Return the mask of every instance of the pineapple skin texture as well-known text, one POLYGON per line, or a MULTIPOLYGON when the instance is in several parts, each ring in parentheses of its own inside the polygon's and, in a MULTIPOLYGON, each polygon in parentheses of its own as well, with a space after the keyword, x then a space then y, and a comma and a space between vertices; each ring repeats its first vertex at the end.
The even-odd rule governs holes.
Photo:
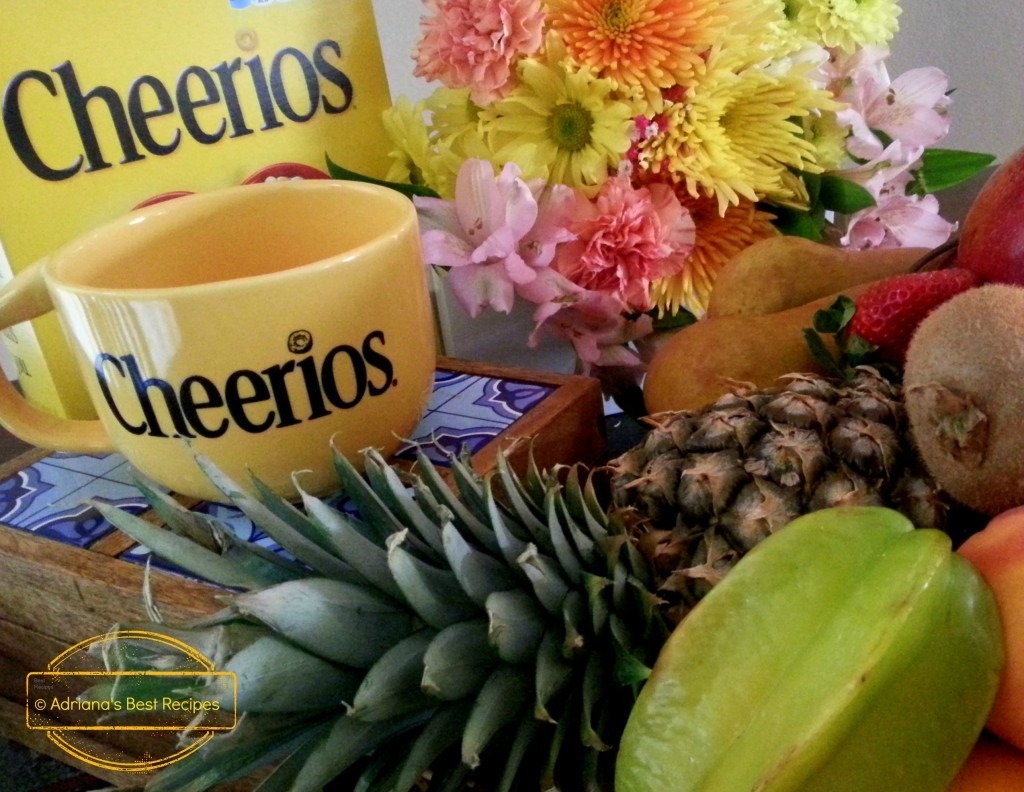
POLYGON ((949 497, 929 477, 909 440, 901 388, 865 366, 849 382, 794 374, 774 389, 735 387, 730 394, 696 411, 669 412, 648 417, 652 427, 644 441, 609 463, 615 505, 629 512, 640 546, 651 560, 673 624, 750 549, 803 514, 834 506, 864 505, 893 507, 919 526, 959 532, 967 521, 949 497))
POLYGON ((698 605, 667 641, 628 721, 616 765, 615 790, 625 792, 944 792, 975 744, 994 696, 1002 660, 1000 621, 993 596, 974 568, 952 552, 947 535, 933 530, 918 530, 895 511, 874 507, 828 509, 803 517, 756 548, 698 605))

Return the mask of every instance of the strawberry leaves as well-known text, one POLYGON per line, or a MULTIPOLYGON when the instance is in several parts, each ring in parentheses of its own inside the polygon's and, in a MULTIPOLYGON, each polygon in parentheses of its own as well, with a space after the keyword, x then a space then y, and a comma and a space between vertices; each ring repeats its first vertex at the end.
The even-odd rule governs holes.
POLYGON ((829 308, 817 311, 812 320, 813 327, 804 331, 805 339, 815 359, 834 375, 846 377, 857 365, 871 365, 898 378, 903 366, 910 341, 921 321, 936 307, 957 294, 978 285, 979 279, 973 272, 957 267, 898 275, 874 282, 855 301, 846 296, 840 296, 829 308), (824 339, 825 335, 832 335, 839 355, 835 356, 824 339))
MULTIPOLYGON (((841 294, 830 307, 816 311, 812 319, 812 327, 804 330, 804 338, 814 358, 831 374, 843 379, 851 379, 856 367, 862 365, 872 365, 881 370, 893 368, 877 358, 878 347, 857 334, 846 331, 856 312, 856 305, 853 299, 841 294), (831 351, 823 336, 832 336, 839 351, 838 356, 831 351)), ((887 376, 891 376, 891 371, 881 371, 887 376)))

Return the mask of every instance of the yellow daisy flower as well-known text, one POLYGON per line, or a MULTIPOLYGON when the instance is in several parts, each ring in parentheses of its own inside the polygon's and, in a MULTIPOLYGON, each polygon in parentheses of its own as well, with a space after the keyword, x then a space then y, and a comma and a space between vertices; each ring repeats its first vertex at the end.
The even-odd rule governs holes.
POLYGON ((787 168, 820 173, 815 146, 803 136, 802 119, 821 109, 832 109, 835 103, 828 91, 817 88, 797 69, 777 75, 756 66, 747 67, 737 61, 748 56, 716 50, 709 59, 707 72, 681 100, 666 107, 658 133, 639 143, 639 166, 684 184, 690 196, 716 196, 721 212, 744 199, 755 202, 768 195, 784 197, 788 192, 782 176, 787 168))
POLYGON ((890 41, 898 30, 898 17, 901 12, 898 0, 786 0, 788 6, 795 11, 796 22, 808 37, 815 38, 827 47, 838 48, 851 52, 865 45, 882 45, 890 41))
POLYGON ((651 286, 651 296, 661 316, 674 314, 683 308, 701 317, 706 309, 716 275, 725 263, 754 242, 778 234, 771 222, 772 216, 758 209, 755 204, 744 200, 720 214, 717 202, 710 198, 693 198, 678 191, 681 203, 688 209, 696 227, 696 243, 682 270, 674 276, 657 281, 651 286))
POLYGON ((589 68, 574 69, 565 62, 544 61, 528 58, 521 61, 520 84, 506 97, 481 110, 480 114, 494 161, 531 162, 531 171, 542 170, 547 181, 584 189, 598 187, 617 166, 630 144, 629 136, 632 125, 630 107, 612 96, 613 84, 610 80, 597 78, 589 68))

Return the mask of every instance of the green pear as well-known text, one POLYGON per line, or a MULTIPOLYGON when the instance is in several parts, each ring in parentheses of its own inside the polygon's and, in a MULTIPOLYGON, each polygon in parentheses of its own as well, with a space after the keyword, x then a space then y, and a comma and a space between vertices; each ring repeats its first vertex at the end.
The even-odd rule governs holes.
POLYGON ((972 565, 952 552, 948 536, 934 529, 917 529, 900 513, 880 507, 845 507, 817 511, 800 517, 749 553, 677 628, 666 643, 627 723, 616 765, 615 792, 944 792, 975 743, 994 699, 1002 662, 1002 634, 994 597, 972 565))

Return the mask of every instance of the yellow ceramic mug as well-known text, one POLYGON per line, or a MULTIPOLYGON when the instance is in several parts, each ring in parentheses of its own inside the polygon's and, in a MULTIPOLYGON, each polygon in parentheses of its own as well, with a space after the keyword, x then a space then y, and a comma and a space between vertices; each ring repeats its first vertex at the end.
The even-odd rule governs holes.
POLYGON ((369 445, 390 453, 418 422, 429 398, 435 365, 435 340, 414 208, 408 199, 389 189, 347 181, 275 181, 183 197, 139 210, 93 231, 22 272, 0 292, 0 329, 55 309, 83 373, 99 420, 71 421, 48 416, 30 407, 4 378, 0 377, 0 421, 14 434, 38 446, 69 451, 119 451, 141 472, 178 493, 223 500, 198 469, 194 456, 201 453, 243 485, 251 472, 281 494, 293 496, 292 472, 303 471, 302 488, 321 494, 335 487, 329 444, 352 458, 369 445))

